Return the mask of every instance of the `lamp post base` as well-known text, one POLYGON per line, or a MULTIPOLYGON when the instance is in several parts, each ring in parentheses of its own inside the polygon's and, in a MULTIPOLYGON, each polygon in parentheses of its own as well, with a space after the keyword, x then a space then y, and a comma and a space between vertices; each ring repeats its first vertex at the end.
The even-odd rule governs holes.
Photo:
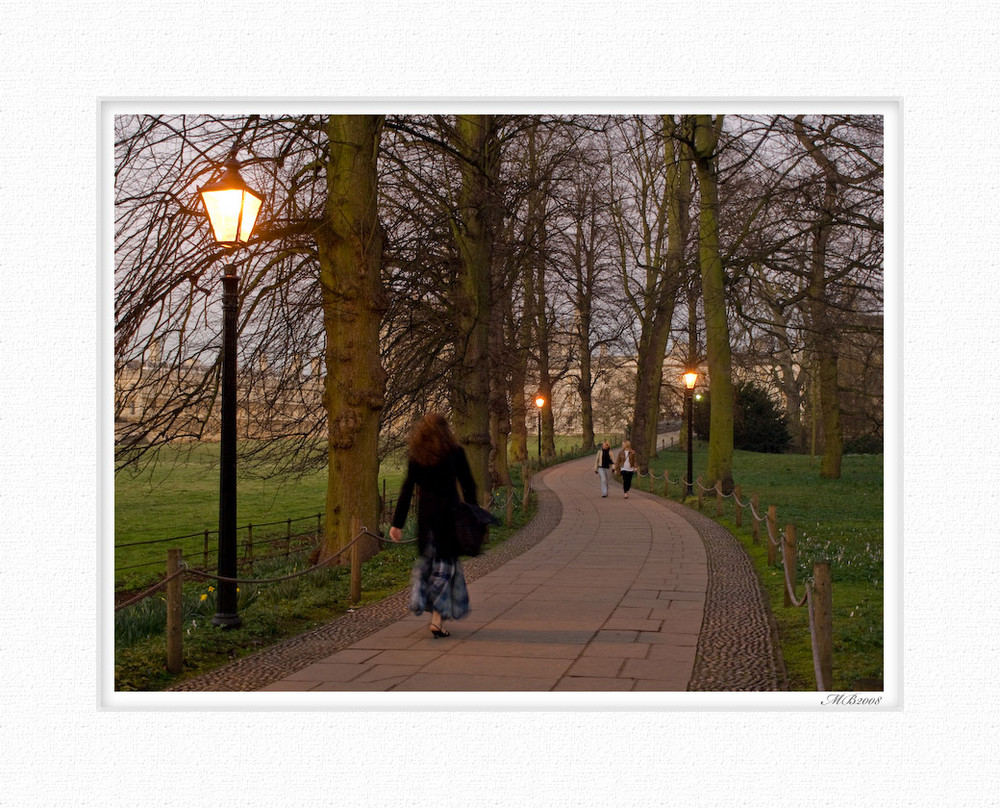
POLYGON ((220 613, 213 616, 211 619, 212 624, 223 629, 235 629, 241 627, 242 621, 238 614, 224 614, 220 613))

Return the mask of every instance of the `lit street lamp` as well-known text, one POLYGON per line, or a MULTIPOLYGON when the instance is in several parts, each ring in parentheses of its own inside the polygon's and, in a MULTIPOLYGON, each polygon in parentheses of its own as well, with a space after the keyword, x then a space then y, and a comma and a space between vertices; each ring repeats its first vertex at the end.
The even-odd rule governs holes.
POLYGON ((537 410, 537 422, 538 426, 537 430, 538 436, 538 448, 539 468, 541 465, 542 439, 542 410, 545 405, 546 401, 545 397, 540 392, 536 395, 535 402, 537 410))
MULTIPOLYGON (((237 613, 237 584, 233 581, 225 581, 220 578, 235 578, 237 573, 236 512, 237 507, 236 398, 236 341, 238 309, 238 279, 233 265, 227 265, 223 279, 223 336, 222 357, 219 518, 217 604, 212 623, 226 629, 239 628, 242 622, 237 613)), ((199 193, 210 221, 216 242, 232 251, 249 240, 263 203, 263 196, 249 188, 240 176, 238 162, 232 160, 227 163, 222 178, 200 188, 199 193)))
POLYGON ((686 385, 685 396, 685 404, 687 411, 687 470, 686 495, 690 497, 693 493, 693 391, 698 379, 697 371, 689 370, 683 376, 686 385))

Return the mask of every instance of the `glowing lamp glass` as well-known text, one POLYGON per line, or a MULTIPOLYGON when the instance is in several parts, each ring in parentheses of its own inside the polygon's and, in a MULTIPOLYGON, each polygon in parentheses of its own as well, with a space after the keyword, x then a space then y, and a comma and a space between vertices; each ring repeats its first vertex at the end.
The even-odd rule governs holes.
POLYGON ((684 379, 687 389, 690 390, 694 389, 699 375, 695 372, 688 372, 684 374, 684 379))
POLYGON ((541 396, 537 396, 535 400, 536 407, 540 408, 544 407, 545 403, 545 398, 541 396))
POLYGON ((216 241, 223 246, 236 246, 249 240, 263 203, 263 198, 247 186, 240 176, 237 166, 233 163, 229 163, 221 180, 202 187, 199 193, 210 221, 216 241))

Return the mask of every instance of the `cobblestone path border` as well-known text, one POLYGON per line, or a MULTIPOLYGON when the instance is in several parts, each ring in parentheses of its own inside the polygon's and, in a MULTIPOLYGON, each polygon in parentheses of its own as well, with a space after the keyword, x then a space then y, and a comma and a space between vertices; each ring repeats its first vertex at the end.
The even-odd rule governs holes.
POLYGON ((693 525, 702 537, 709 565, 709 578, 705 609, 689 691, 788 691, 787 677, 773 618, 753 566, 744 548, 730 532, 708 517, 679 503, 664 499, 667 505, 693 525))
MULTIPOLYGON (((408 615, 409 589, 405 589, 380 601, 358 609, 321 626, 288 639, 217 669, 182 682, 168 689, 172 691, 252 691, 278 680, 321 660, 408 615)), ((542 476, 536 476, 531 484, 538 497, 537 511, 532 521, 502 544, 477 557, 462 561, 467 581, 472 581, 489 573, 526 551, 543 539, 557 526, 562 517, 562 506, 557 496, 550 491, 542 476)))
MULTIPOLYGON (((696 527, 705 545, 709 569, 709 580, 703 622, 689 691, 787 691, 787 679, 773 620, 750 560, 737 539, 713 520, 678 503, 663 498, 665 504, 696 527)), ((407 615, 408 590, 403 591, 210 672, 175 685, 169 691, 253 691, 327 657, 407 615)), ((535 519, 501 545, 462 564, 468 581, 492 572, 541 541, 556 527, 562 516, 562 504, 545 483, 543 475, 536 476, 532 484, 539 498, 535 519)))

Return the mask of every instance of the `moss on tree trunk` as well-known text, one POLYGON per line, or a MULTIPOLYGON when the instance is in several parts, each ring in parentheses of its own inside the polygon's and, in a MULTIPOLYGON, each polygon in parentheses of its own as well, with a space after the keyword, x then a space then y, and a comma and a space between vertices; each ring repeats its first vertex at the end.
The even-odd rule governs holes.
POLYGON ((458 332, 456 342, 458 361, 453 378, 452 391, 453 423, 457 437, 465 449, 475 481, 484 500, 490 496, 490 365, 489 356, 492 258, 495 223, 499 210, 496 196, 499 165, 499 147, 492 115, 459 115, 455 123, 455 145, 461 157, 461 184, 456 215, 452 221, 452 230, 459 253, 459 272, 454 294, 458 332))
POLYGON ((705 484, 712 486, 721 481, 724 493, 730 493, 734 486, 733 475, 734 409, 730 337, 726 307, 724 272, 719 248, 718 199, 715 153, 722 124, 721 115, 714 122, 711 116, 699 115, 695 117, 694 153, 701 198, 699 214, 699 249, 704 307, 707 362, 710 384, 710 433, 705 484))
MULTIPOLYGON (((328 554, 342 550, 354 537, 353 521, 375 529, 378 512, 378 432, 380 412, 384 404, 386 374, 380 363, 379 328, 386 304, 381 278, 382 236, 376 210, 377 186, 376 161, 382 120, 380 116, 331 116, 328 121, 327 198, 324 221, 316 235, 318 249, 326 341, 324 402, 328 419, 328 478, 324 543, 328 554)), ((372 542, 362 540, 363 557, 378 550, 372 542)))

